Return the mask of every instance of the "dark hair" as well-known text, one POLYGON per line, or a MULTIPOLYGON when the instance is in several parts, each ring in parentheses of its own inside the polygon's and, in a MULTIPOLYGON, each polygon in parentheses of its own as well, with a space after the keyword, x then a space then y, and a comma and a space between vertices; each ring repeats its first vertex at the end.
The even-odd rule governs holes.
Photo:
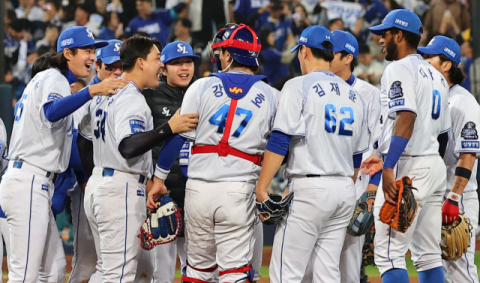
POLYGON ((78 83, 82 84, 82 88, 86 86, 86 83, 84 79, 78 79, 77 82, 78 83))
MULTIPOLYGON (((258 72, 259 68, 259 66, 255 66, 245 65, 240 63, 233 58, 233 55, 232 58, 233 60, 231 66, 230 64, 230 68, 241 67, 247 68, 251 70, 254 73, 258 72)), ((225 48, 221 47, 221 51, 223 54, 226 50, 225 48)))
POLYGON ((12 21, 16 20, 17 18, 15 11, 13 9, 9 9, 7 10, 6 10, 5 14, 8 19, 12 21))
MULTIPOLYGON (((350 64, 350 71, 353 72, 355 67, 359 64, 358 63, 357 58, 354 57, 350 64)), ((346 51, 340 51, 341 55, 340 59, 342 59, 350 54, 351 56, 351 54, 346 51)))
POLYGON ((272 31, 269 29, 262 29, 260 33, 259 38, 262 48, 262 50, 265 49, 272 47, 276 47, 275 46, 271 46, 268 42, 268 37, 269 35, 272 31))
POLYGON ((465 78, 466 77, 461 69, 451 60, 445 55, 444 54, 440 54, 439 57, 442 63, 448 61, 452 63, 452 66, 448 72, 448 75, 451 83, 456 84, 462 84, 465 78))
POLYGON ((59 1, 55 0, 46 0, 45 3, 48 4, 46 3, 51 3, 55 8, 57 11, 61 8, 60 7, 59 1))
POLYGON ((101 59, 97 59, 96 62, 101 69, 103 62, 101 59))
MULTIPOLYGON (((68 66, 68 61, 65 57, 63 53, 63 51, 59 52, 60 53, 55 54, 50 58, 49 67, 51 67, 59 69, 61 73, 65 75, 69 69, 68 66)), ((78 48, 72 48, 70 49, 73 55, 76 55, 78 51, 78 48)))
POLYGON ((49 68, 52 59, 56 54, 52 52, 47 52, 37 58, 34 62, 32 68, 31 76, 32 78, 35 77, 36 74, 49 68))
POLYGON ((28 30, 29 21, 25 19, 15 19, 14 21, 13 19, 10 25, 10 28, 17 32, 20 32, 24 30, 28 30))
POLYGON ((45 54, 50 52, 50 46, 42 45, 37 49, 37 53, 40 57, 41 56, 45 54))
POLYGON ((335 18, 331 20, 328 22, 328 27, 329 27, 339 20, 343 22, 342 18, 335 18))
POLYGON ((146 59, 150 51, 153 46, 157 46, 157 47, 161 53, 163 47, 161 43, 157 39, 139 36, 133 36, 126 40, 121 47, 120 52, 120 56, 124 72, 129 72, 133 70, 135 65, 138 58, 146 59))
POLYGON ((192 26, 192 22, 187 18, 181 17, 183 18, 179 18, 175 21, 177 22, 181 22, 182 26, 183 26, 190 29, 192 26))
POLYGON ((117 39, 120 40, 124 41, 122 40, 126 39, 125 40, 129 38, 129 35, 125 34, 120 35, 117 39))
POLYGON ((89 14, 89 15, 92 14, 92 7, 91 9, 90 5, 86 4, 82 4, 78 6, 77 9, 79 8, 89 14))
POLYGON ((150 35, 147 33, 142 31, 136 31, 134 35, 134 36, 143 37, 148 37, 149 39, 150 35))
MULTIPOLYGON (((325 49, 312 48, 310 47, 313 57, 317 59, 322 59, 328 62, 330 62, 334 59, 334 55, 332 51, 324 50, 325 49)), ((333 49, 333 45, 331 42, 327 42, 327 41, 322 43, 322 46, 328 49, 332 50, 333 49)), ((305 45, 300 45, 300 49, 302 49, 304 46, 305 45)))
MULTIPOLYGON (((418 46, 420 42, 421 36, 417 34, 396 28, 395 27, 390 29, 389 29, 391 34, 394 35, 398 34, 401 31, 408 45, 412 48, 417 49, 418 46)), ((423 30, 423 27, 420 27, 420 31, 422 34, 423 30)))
POLYGON ((368 45, 364 44, 361 44, 359 47, 359 54, 366 54, 370 53, 370 49, 368 45))

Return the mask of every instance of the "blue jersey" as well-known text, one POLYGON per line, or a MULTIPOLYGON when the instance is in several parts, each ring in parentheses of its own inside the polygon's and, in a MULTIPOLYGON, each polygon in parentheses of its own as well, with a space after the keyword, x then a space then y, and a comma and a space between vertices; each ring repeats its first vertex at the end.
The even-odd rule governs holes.
POLYGON ((264 14, 260 17, 257 22, 255 30, 256 30, 258 34, 261 30, 266 29, 270 30, 274 32, 275 43, 277 48, 282 51, 284 49, 285 43, 287 39, 288 33, 291 33, 292 25, 292 21, 290 18, 276 23, 270 21, 268 16, 264 14))
POLYGON ((234 12, 237 13, 246 21, 256 13, 259 9, 264 7, 268 5, 270 1, 271 0, 236 0, 234 8, 234 12))
POLYGON ((268 77, 268 78, 272 86, 281 78, 287 76, 289 72, 288 65, 281 63, 282 52, 277 49, 273 47, 269 47, 271 48, 262 49, 260 53, 264 61, 262 69, 262 74, 268 77))
POLYGON ((128 27, 131 35, 138 31, 147 32, 150 36, 159 40, 164 47, 167 44, 169 36, 169 28, 174 19, 172 16, 173 10, 163 10, 158 12, 154 12, 145 19, 138 16, 131 20, 128 27))

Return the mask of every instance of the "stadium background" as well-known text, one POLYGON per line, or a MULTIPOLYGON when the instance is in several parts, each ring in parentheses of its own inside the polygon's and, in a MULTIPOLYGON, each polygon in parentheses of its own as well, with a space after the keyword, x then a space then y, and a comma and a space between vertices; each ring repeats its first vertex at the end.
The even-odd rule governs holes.
MULTIPOLYGON (((218 29, 231 22, 246 23, 256 29, 262 44, 260 73, 268 76, 273 86, 280 89, 285 81, 300 74, 299 65, 295 55, 288 52, 297 42, 302 31, 310 25, 321 24, 333 31, 339 29, 352 32, 358 39, 360 47, 359 63, 354 72, 356 76, 378 86, 384 69, 387 64, 378 42, 379 38, 368 33, 368 27, 378 24, 390 10, 405 8, 414 11, 422 20, 425 31, 420 45, 426 45, 433 36, 441 34, 454 38, 461 46, 462 54, 461 68, 467 77, 463 85, 479 100, 480 92, 480 18, 471 15, 480 15, 480 0, 268 0, 0 0, 0 14, 4 19, 0 24, 0 31, 4 40, 0 42, 0 116, 5 123, 9 138, 13 122, 13 106, 20 97, 30 78, 31 67, 35 59, 43 53, 56 50, 56 42, 59 34, 69 26, 82 25, 89 27, 98 39, 108 40, 116 38, 123 40, 135 34, 157 37, 163 45, 175 40, 187 41, 202 58, 196 62, 195 74, 197 78, 205 76, 211 71, 208 43, 218 29)), ((55 218, 67 254, 72 254, 73 233, 69 205, 67 209, 55 218)), ((268 282, 268 266, 275 227, 264 226, 263 282, 268 282)), ((272 183, 272 191, 283 191, 286 185, 279 174, 272 183)), ((366 270, 372 283, 381 281, 375 267, 369 265, 366 270)), ((419 282, 410 260, 409 269, 412 282, 419 282)), ((95 72, 77 85, 78 90, 94 76, 95 72)), ((477 253, 476 264, 480 263, 480 253, 477 253)), ((3 267, 5 283, 7 263, 3 267)), ((69 255, 67 271, 71 271, 69 255)))

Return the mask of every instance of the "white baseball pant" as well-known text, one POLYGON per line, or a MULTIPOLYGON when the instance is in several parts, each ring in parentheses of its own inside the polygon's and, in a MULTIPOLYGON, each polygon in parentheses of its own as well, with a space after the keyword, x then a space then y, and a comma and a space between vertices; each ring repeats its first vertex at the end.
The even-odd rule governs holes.
MULTIPOLYGON (((7 219, 5 218, 0 218, 0 230, 3 237, 3 239, 5 242, 5 247, 7 255, 7 265, 9 271, 10 269, 10 246, 9 233, 7 219)), ((0 265, 3 269, 3 259, 0 265)), ((1 246, 3 253, 3 240, 1 246)), ((1 238, 0 240, 1 242, 1 238)))
POLYGON ((466 217, 469 219, 473 227, 471 234, 470 243, 466 254, 462 257, 455 261, 443 261, 446 283, 479 283, 478 274, 478 270, 474 261, 475 257, 476 241, 475 231, 478 227, 478 223, 479 205, 478 196, 476 191, 469 192, 463 193, 462 201, 460 203, 460 212, 464 212, 466 217))
POLYGON ((275 235, 269 273, 271 282, 301 282, 306 272, 308 260, 312 256, 313 276, 313 283, 326 282, 331 283, 340 282, 340 273, 339 268, 340 256, 345 237, 347 227, 355 206, 355 187, 351 177, 329 176, 309 178, 294 178, 291 182, 289 189, 294 195, 289 215, 277 227, 275 235))
POLYGON ((153 253, 154 260, 154 264, 153 283, 172 283, 174 282, 176 266, 177 252, 180 259, 180 271, 186 266, 186 254, 184 245, 185 243, 185 237, 178 237, 175 241, 165 244, 157 246, 150 252, 153 253))
POLYGON ((413 186, 418 190, 412 190, 418 205, 416 217, 407 231, 403 234, 380 221, 379 214, 385 200, 382 187, 382 179, 380 183, 375 200, 374 212, 376 233, 374 243, 375 262, 382 276, 387 271, 393 269, 406 269, 405 254, 410 249, 414 265, 419 272, 442 266, 441 252, 440 248, 441 230, 442 201, 446 188, 446 168, 442 158, 438 155, 427 156, 409 157, 402 156, 394 169, 397 180, 406 175, 411 178, 413 186))
MULTIPOLYGON (((254 183, 240 182, 210 182, 188 179, 186 186, 185 209, 186 249, 188 262, 187 271, 187 277, 194 278, 204 281, 210 282, 215 280, 215 272, 210 270, 218 264, 219 272, 232 271, 249 265, 252 259, 255 240, 254 234, 255 212, 255 204, 254 183)), ((220 275, 219 282, 245 282, 246 274, 241 272, 233 272, 220 275)))
POLYGON ((138 263, 135 278, 133 282, 136 283, 150 283, 152 282, 155 265, 154 264, 154 255, 152 251, 147 251, 143 249, 141 249, 140 255, 138 259, 138 263))
POLYGON ((255 225, 255 243, 253 249, 252 267, 254 270, 254 276, 253 281, 258 281, 261 277, 260 268, 262 264, 263 256, 263 224, 258 216, 257 218, 256 216, 255 225))

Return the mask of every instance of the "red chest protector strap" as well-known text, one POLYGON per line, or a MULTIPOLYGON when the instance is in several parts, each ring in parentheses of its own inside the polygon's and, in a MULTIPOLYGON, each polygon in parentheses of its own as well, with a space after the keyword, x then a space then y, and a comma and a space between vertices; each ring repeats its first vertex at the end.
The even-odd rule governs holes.
POLYGON ((263 160, 263 156, 249 154, 238 150, 230 146, 228 142, 234 117, 236 110, 238 99, 231 99, 231 103, 229 109, 223 135, 221 140, 218 145, 196 145, 192 147, 192 154, 216 153, 220 156, 224 157, 228 155, 232 155, 252 162, 257 165, 261 166, 263 160))

